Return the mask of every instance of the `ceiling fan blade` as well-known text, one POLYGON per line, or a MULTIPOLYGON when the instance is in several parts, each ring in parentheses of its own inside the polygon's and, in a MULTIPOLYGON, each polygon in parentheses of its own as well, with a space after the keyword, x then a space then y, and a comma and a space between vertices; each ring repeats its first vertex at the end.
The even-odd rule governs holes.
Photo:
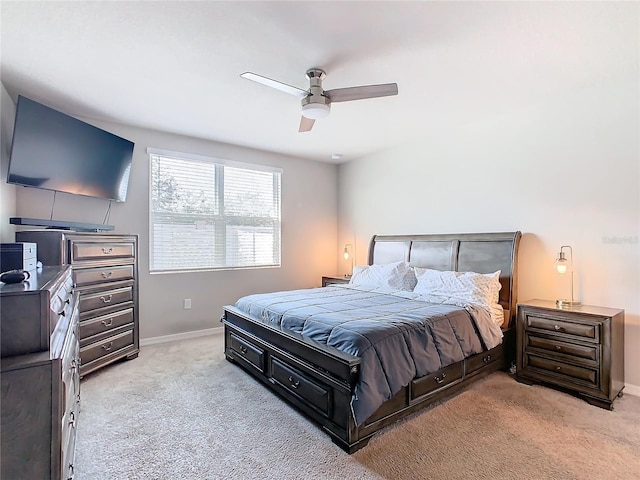
POLYGON ((301 116, 301 119, 299 128, 299 132, 306 132, 311 130, 315 122, 315 119, 310 119, 304 116, 301 116))
POLYGON ((396 83, 390 83, 386 84, 360 86, 334 89, 325 91, 325 96, 329 97, 332 103, 380 97, 396 95, 398 94, 398 87, 396 83))
POLYGON ((303 98, 309 95, 308 91, 268 78, 251 72, 246 72, 239 75, 243 78, 254 81, 289 94, 303 98))

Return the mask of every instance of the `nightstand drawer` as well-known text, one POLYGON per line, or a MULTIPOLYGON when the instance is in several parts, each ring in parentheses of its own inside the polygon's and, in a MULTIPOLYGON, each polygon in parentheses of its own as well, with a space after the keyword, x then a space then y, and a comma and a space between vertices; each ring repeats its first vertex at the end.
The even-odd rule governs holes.
POLYGON ((525 368, 536 368, 551 372, 555 375, 562 375, 585 382, 590 385, 597 388, 599 387, 599 376, 597 370, 573 365, 558 361, 541 357, 535 355, 525 354, 525 368))
POLYGON ((526 316, 526 323, 525 328, 533 328, 563 334, 571 335, 584 338, 598 343, 600 339, 600 324, 596 323, 575 322, 567 321, 567 318, 550 317, 533 315, 530 314, 526 316))
POLYGON ((553 339, 548 339, 525 333, 526 342, 525 343, 525 349, 528 351, 533 348, 547 351, 555 353, 588 360, 595 363, 598 362, 598 355, 599 349, 597 346, 583 345, 564 342, 553 339))

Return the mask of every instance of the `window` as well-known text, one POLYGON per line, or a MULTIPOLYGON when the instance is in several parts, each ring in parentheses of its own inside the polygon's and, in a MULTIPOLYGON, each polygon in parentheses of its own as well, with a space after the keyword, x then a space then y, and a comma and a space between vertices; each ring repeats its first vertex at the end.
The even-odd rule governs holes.
POLYGON ((148 149, 151 165, 150 206, 150 272, 161 272, 264 267, 280 266, 281 180, 281 171, 275 168, 225 161, 207 157, 148 149))

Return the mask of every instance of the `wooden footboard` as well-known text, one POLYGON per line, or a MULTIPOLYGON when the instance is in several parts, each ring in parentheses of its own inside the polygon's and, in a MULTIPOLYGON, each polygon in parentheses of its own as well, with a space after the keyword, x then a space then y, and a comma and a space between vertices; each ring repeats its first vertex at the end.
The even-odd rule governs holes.
POLYGON ((366 445, 372 435, 380 429, 453 393, 471 382, 499 369, 507 367, 505 350, 511 348, 515 351, 512 335, 505 335, 505 342, 495 348, 444 368, 432 374, 414 380, 384 404, 360 426, 356 426, 351 410, 351 399, 359 375, 360 359, 333 348, 285 333, 248 317, 233 307, 226 307, 223 318, 225 337, 225 355, 228 360, 237 364, 321 426, 331 437, 333 441, 348 453, 352 453, 366 445))

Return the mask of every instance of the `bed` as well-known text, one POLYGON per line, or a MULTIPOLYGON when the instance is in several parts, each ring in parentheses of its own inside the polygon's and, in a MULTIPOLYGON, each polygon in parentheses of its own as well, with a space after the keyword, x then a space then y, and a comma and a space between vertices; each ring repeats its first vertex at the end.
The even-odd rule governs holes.
POLYGON ((365 446, 373 434, 396 421, 449 395, 496 370, 508 368, 515 359, 515 328, 518 248, 521 232, 406 235, 376 235, 371 240, 368 260, 369 272, 410 267, 411 272, 420 274, 418 285, 391 289, 358 284, 251 295, 224 309, 225 358, 242 368, 322 427, 336 444, 350 454, 365 446), (462 272, 476 272, 470 275, 491 278, 500 285, 495 290, 501 316, 465 303, 448 301, 436 296, 422 295, 419 291, 427 275, 466 277, 462 272), (434 343, 438 356, 416 347, 434 343))

